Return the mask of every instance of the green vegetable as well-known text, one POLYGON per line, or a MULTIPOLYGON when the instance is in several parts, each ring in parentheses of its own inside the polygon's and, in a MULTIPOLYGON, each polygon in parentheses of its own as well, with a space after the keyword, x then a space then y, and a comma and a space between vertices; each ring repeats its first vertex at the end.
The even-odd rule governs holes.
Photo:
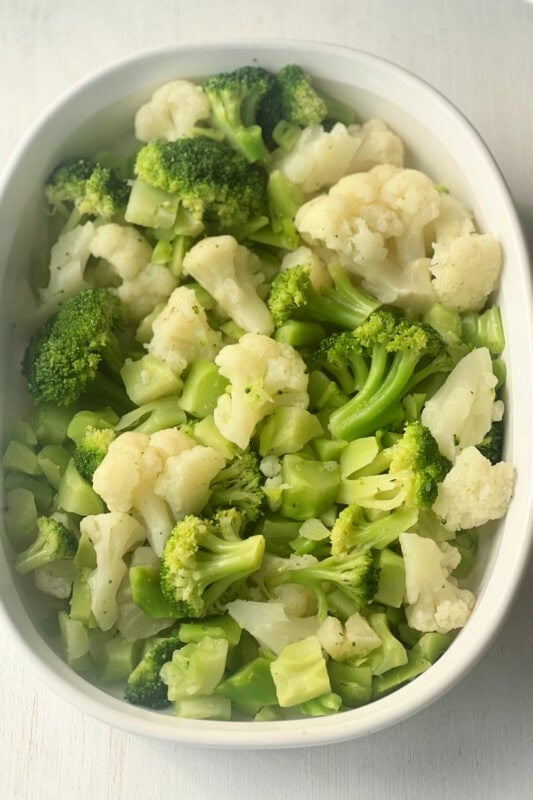
POLYGON ((204 418, 213 413, 218 399, 224 392, 229 381, 221 375, 215 365, 206 359, 197 358, 190 370, 184 385, 180 403, 181 408, 187 413, 199 418, 204 418))
POLYGON ((96 216, 109 219, 125 208, 129 192, 127 181, 112 167, 104 166, 83 156, 66 160, 52 172, 45 185, 46 196, 53 208, 67 214, 74 208, 82 215, 96 216))
POLYGON ((82 439, 76 449, 73 456, 73 463, 80 475, 86 480, 91 482, 95 471, 102 462, 106 455, 110 445, 115 440, 116 435, 113 429, 109 428, 105 428, 101 429, 88 426, 82 439))
POLYGON ((146 652, 128 677, 124 695, 125 699, 131 704, 145 706, 156 709, 163 708, 168 705, 167 692, 167 687, 160 676, 160 671, 165 663, 171 661, 174 652, 183 646, 175 633, 165 638, 157 640, 146 652))
POLYGON ((283 648, 277 658, 269 665, 276 690, 278 702, 281 707, 292 707, 330 693, 331 689, 327 668, 318 637, 311 636, 298 642, 290 644, 283 648))
POLYGON ((24 574, 53 561, 65 558, 73 558, 77 548, 77 539, 69 529, 56 519, 49 517, 40 517, 37 521, 38 535, 34 542, 25 550, 19 554, 15 562, 15 567, 19 573, 24 574))
POLYGON ((136 406, 141 406, 169 395, 179 395, 183 385, 181 380, 164 361, 151 354, 148 354, 135 361, 127 359, 120 372, 127 395, 136 406))
POLYGON ((281 474, 283 489, 280 511, 281 515, 293 519, 302 520, 319 517, 332 506, 335 501, 339 483, 339 465, 333 461, 324 462, 308 460, 298 455, 289 454, 283 457, 281 474))
POLYGON ((317 418, 305 409, 293 406, 282 406, 275 409, 266 419, 261 429, 259 444, 259 452, 262 457, 270 454, 279 455, 290 453, 297 453, 312 439, 325 433, 317 418))

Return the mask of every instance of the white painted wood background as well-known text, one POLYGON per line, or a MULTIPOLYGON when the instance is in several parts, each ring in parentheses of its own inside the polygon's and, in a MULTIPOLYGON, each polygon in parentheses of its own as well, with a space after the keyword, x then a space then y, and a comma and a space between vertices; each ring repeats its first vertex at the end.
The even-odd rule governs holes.
MULTIPOLYGON (((454 691, 413 719, 367 739, 318 749, 264 753, 204 751, 138 738, 110 728, 69 707, 36 680, 1 630, 0 634, 0 800, 54 800, 63 796, 80 800, 183 800, 341 800, 354 798, 368 800, 525 800, 533 797, 533 570, 531 566, 505 627, 486 657, 454 691)), ((533 5, 517 0, 269 0, 108 0, 0 0, 0 168, 27 126, 48 103, 75 80, 123 55, 158 45, 213 40, 267 37, 321 40, 364 49, 390 59, 419 74, 447 95, 475 124, 494 153, 510 185, 531 240, 533 236, 533 5)))

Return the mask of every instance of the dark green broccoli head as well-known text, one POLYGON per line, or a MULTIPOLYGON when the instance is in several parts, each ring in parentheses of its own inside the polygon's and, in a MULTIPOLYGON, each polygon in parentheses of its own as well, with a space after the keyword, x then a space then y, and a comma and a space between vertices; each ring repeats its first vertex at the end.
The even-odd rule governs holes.
POLYGON ((161 564, 161 588, 163 593, 174 606, 179 616, 202 617, 220 610, 217 604, 227 595, 230 588, 260 567, 264 551, 264 540, 262 536, 253 536, 244 540, 234 537, 226 540, 217 521, 189 515, 177 524, 165 546, 161 564))
POLYGON ((361 345, 353 331, 347 331, 339 334, 334 334, 324 339, 313 354, 313 361, 324 370, 332 375, 346 394, 351 395, 356 390, 362 388, 368 374, 368 370, 361 345))
POLYGON ((451 467, 451 462, 439 452, 437 443, 429 430, 419 422, 415 421, 406 425, 402 439, 392 447, 392 455, 390 469, 391 474, 404 472, 411 486, 407 501, 422 509, 429 509, 436 500, 438 489, 438 483, 442 482, 451 467))
POLYGON ((116 432, 111 428, 106 428, 102 429, 88 426, 80 443, 76 448, 73 457, 74 463, 79 473, 87 480, 91 483, 95 471, 101 463, 107 453, 110 444, 116 437, 116 432))
POLYGON ((477 447, 484 457, 490 460, 492 464, 498 463, 502 460, 503 456, 504 430, 504 425, 503 420, 494 422, 489 431, 485 436, 482 441, 477 447))
POLYGON ((260 67, 243 67, 234 71, 213 76, 204 84, 204 90, 211 104, 211 125, 221 131, 233 148, 237 149, 250 162, 265 159, 268 154, 262 136, 261 128, 257 124, 257 110, 260 102, 270 89, 274 81, 273 75, 260 67))
POLYGON ((284 67, 277 73, 272 87, 261 103, 259 110, 259 119, 267 142, 271 147, 274 143, 272 134, 277 125, 284 123, 293 126, 305 127, 321 123, 328 116, 328 109, 324 100, 313 87, 309 76, 298 65, 290 64, 284 67))
MULTIPOLYGON (((107 363, 113 370, 120 370, 122 359, 116 333, 122 325, 122 308, 119 300, 103 289, 88 289, 66 300, 56 313, 33 334, 23 359, 22 370, 30 392, 38 402, 49 402, 61 406, 71 406, 96 381, 99 367, 107 363)), ((113 383, 101 375, 98 384, 98 393, 105 402, 123 401, 124 392, 120 390, 116 394, 110 390, 106 398, 104 384, 113 383)))
POLYGON ((256 521, 261 515, 265 498, 262 487, 263 477, 259 469, 258 459, 256 455, 250 452, 238 457, 226 467, 220 471, 210 485, 212 492, 208 507, 209 513, 221 509, 238 509, 242 515, 245 523, 256 521))
POLYGON ((76 552, 78 543, 76 536, 59 521, 51 517, 40 517, 37 521, 38 535, 34 542, 26 550, 19 554, 15 562, 15 567, 19 573, 25 574, 58 559, 73 558, 76 552))
POLYGON ((244 157, 224 142, 215 141, 205 136, 199 136, 192 138, 183 138, 174 142, 152 141, 139 151, 135 168, 136 174, 146 183, 173 195, 178 195, 185 209, 194 216, 222 230, 245 224, 254 218, 264 215, 267 209, 267 175, 261 167, 249 164, 244 157))
POLYGON ((45 185, 45 191, 47 198, 53 207, 67 209, 73 205, 80 213, 109 219, 126 207, 129 192, 129 188, 126 180, 120 176, 118 172, 112 168, 103 166, 88 158, 81 157, 69 159, 61 164, 52 172, 45 185))
POLYGON ((168 705, 167 688, 160 677, 160 670, 166 662, 171 661, 174 651, 183 646, 176 633, 168 637, 157 641, 150 647, 128 678, 124 694, 126 701, 135 705, 140 705, 156 709, 161 709, 168 705))

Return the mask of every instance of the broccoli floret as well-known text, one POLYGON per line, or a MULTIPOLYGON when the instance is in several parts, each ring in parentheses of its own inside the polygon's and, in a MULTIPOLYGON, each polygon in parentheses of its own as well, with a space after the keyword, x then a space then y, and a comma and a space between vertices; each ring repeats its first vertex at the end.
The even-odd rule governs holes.
POLYGON ((504 425, 503 421, 494 421, 490 429, 481 442, 477 447, 484 457, 490 460, 491 464, 496 464, 502 461, 503 455, 504 431, 504 425))
POLYGON ((176 525, 165 546, 161 564, 161 587, 164 595, 173 603, 178 615, 196 618, 217 612, 222 598, 232 586, 259 569, 264 553, 264 538, 258 534, 242 541, 235 536, 228 537, 227 529, 222 528, 216 521, 189 515, 176 525))
POLYGON ((410 488, 408 494, 406 502, 424 510, 430 508, 436 500, 438 489, 438 483, 442 482, 447 473, 451 468, 451 462, 439 452, 437 443, 429 430, 419 422, 415 421, 406 425, 402 439, 392 447, 390 470, 390 474, 404 473, 410 488))
POLYGON ((276 327, 280 326, 290 319, 299 319, 329 323, 334 326, 351 330, 360 325, 380 304, 376 299, 364 293, 353 285, 344 269, 338 264, 331 264, 327 268, 333 280, 333 287, 326 286, 318 290, 314 288, 310 276, 310 267, 305 265, 295 267, 282 272, 273 281, 268 302, 276 327))
POLYGON ((25 574, 58 559, 73 558, 77 549, 77 537, 60 522, 52 517, 40 517, 37 522, 38 535, 32 545, 19 554, 15 562, 15 567, 19 573, 25 574))
POLYGON ((257 456, 250 452, 238 457, 218 473, 210 485, 212 493, 208 506, 208 510, 235 508, 240 510, 244 517, 245 522, 255 522, 261 515, 265 498, 262 488, 264 479, 259 467, 257 456))
POLYGON ((256 120, 258 106, 263 97, 268 93, 274 82, 274 76, 262 68, 246 66, 229 73, 218 74, 208 79, 204 86, 204 90, 211 104, 210 124, 223 133, 228 142, 250 162, 263 160, 269 156, 262 137, 262 131, 256 120))
POLYGON ((370 550, 358 551, 354 550, 347 554, 339 555, 333 555, 308 567, 282 571, 268 582, 271 588, 287 583, 304 585, 312 589, 317 596, 319 617, 325 618, 329 609, 328 596, 326 587, 337 588, 354 603, 355 607, 360 608, 371 602, 378 589, 380 571, 375 553, 370 550))
POLYGON ((298 65, 290 64, 282 68, 277 74, 270 90, 261 102, 259 110, 259 120, 263 130, 265 138, 269 146, 274 146, 278 137, 273 135, 275 130, 279 126, 277 134, 282 125, 285 129, 290 126, 305 127, 321 123, 328 115, 327 105, 312 86, 310 77, 298 65))
POLYGON ((322 340, 319 346, 313 354, 312 359, 317 365, 331 375, 337 382, 346 394, 351 395, 362 388, 368 376, 368 364, 362 353, 358 339, 354 336, 352 331, 334 334, 322 340))
POLYGON ((353 398, 332 413, 329 423, 330 430, 334 436, 347 441, 370 434, 379 428, 387 425, 403 416, 401 401, 412 385, 418 382, 418 376, 428 371, 435 360, 443 368, 440 362, 444 346, 442 339, 434 329, 423 323, 413 322, 384 311, 374 313, 354 331, 353 336, 361 348, 361 352, 368 360, 368 375, 363 386, 353 398))
POLYGON ((104 166, 88 158, 81 157, 69 159, 61 164, 52 172, 45 185, 46 198, 54 208, 67 213, 74 208, 82 215, 96 216, 108 219, 125 208, 129 193, 127 181, 113 168, 104 166))
POLYGON ((155 642, 147 651, 139 663, 131 673, 128 678, 124 694, 125 700, 131 704, 145 706, 150 708, 159 709, 166 707, 169 702, 167 698, 167 686, 163 682, 160 676, 161 669, 165 663, 171 661, 174 651, 183 646, 176 633, 168 637, 155 642))
POLYGON ((403 508, 371 521, 367 520, 362 509, 356 504, 351 504, 341 511, 336 520, 330 534, 332 555, 340 555, 353 549, 364 550, 371 548, 383 549, 398 539, 400 534, 410 529, 417 522, 418 514, 417 509, 403 508))
POLYGON ((173 142, 154 140, 139 151, 135 167, 136 173, 142 181, 171 195, 178 195, 182 206, 196 218, 202 220, 216 230, 222 231, 246 224, 252 219, 266 214, 267 204, 266 192, 267 176, 263 168, 248 163, 242 155, 223 142, 214 141, 204 136, 183 138, 173 142))
POLYGON ((37 401, 43 403, 48 402, 61 406, 72 406, 84 392, 88 391, 93 399, 121 410, 132 407, 122 386, 102 371, 108 366, 112 375, 116 375, 124 362, 117 334, 122 324, 122 308, 119 300, 103 289, 89 289, 69 298, 50 319, 45 322, 32 336, 22 362, 22 370, 30 392, 37 401))
POLYGON ((82 439, 75 451, 73 457, 75 466, 82 477, 91 482, 94 472, 103 460, 112 441, 116 438, 116 434, 114 430, 110 428, 100 429, 92 426, 88 426, 82 439))

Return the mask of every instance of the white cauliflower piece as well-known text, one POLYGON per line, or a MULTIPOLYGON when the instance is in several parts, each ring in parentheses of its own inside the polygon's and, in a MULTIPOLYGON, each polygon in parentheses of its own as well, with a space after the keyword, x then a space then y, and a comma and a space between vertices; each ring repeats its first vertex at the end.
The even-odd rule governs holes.
POLYGON ((152 247, 135 227, 109 223, 98 227, 90 245, 90 250, 93 256, 105 259, 113 266, 117 274, 124 280, 133 278, 144 269, 151 259, 152 253, 152 247))
POLYGON ((128 571, 123 557, 136 545, 141 544, 146 538, 145 530, 140 523, 131 516, 122 512, 112 512, 84 517, 80 524, 80 532, 88 536, 94 547, 96 558, 96 568, 89 576, 88 581, 91 591, 91 609, 98 625, 103 631, 111 629, 118 619, 118 610, 117 593, 121 583, 128 571))
POLYGON ((499 402, 495 409, 495 390, 497 379, 493 372, 491 356, 487 348, 476 348, 460 360, 434 395, 426 402, 421 415, 422 424, 430 430, 437 443, 442 454, 453 462, 460 451, 468 446, 480 444, 490 428, 494 419, 500 415, 499 402))
POLYGON ((146 524, 148 538, 156 554, 160 556, 174 523, 168 507, 163 499, 154 493, 154 485, 164 466, 165 459, 159 447, 152 446, 148 435, 131 431, 119 435, 110 445, 106 455, 93 476, 93 487, 112 512, 128 512, 134 510, 139 514, 146 524))
POLYGON ((347 169, 345 174, 367 171, 380 164, 391 164, 398 167, 404 167, 404 147, 401 138, 391 130, 383 120, 374 118, 369 120, 362 125, 353 124, 348 127, 348 132, 359 144, 354 156, 347 169))
POLYGON ((399 168, 392 165, 379 165, 369 171, 346 176, 333 186, 327 194, 319 195, 301 206, 296 215, 295 224, 302 237, 312 246, 320 248, 319 253, 326 261, 340 260, 347 270, 360 277, 365 288, 382 302, 396 304, 412 310, 423 310, 435 300, 429 267, 431 261, 426 255, 425 229, 439 214, 439 194, 428 177, 419 171, 399 168))
POLYGON ((59 559, 34 569, 33 574, 34 584, 39 591, 59 599, 68 599, 71 595, 74 576, 74 564, 73 559, 59 559))
POLYGON ((325 286, 331 285, 332 281, 328 271, 316 253, 313 252, 309 247, 301 246, 295 250, 287 253, 283 258, 280 267, 280 272, 300 266, 307 266, 309 269, 309 277, 314 288, 318 291, 325 286))
POLYGON ((309 400, 307 392, 308 377, 305 365, 299 353, 289 345, 279 343, 264 335, 248 333, 242 336, 237 344, 225 346, 215 358, 220 374, 229 380, 230 386, 218 400, 214 413, 215 424, 222 435, 242 448, 247 447, 257 424, 278 405, 291 405, 307 408, 309 400))
POLYGON ((233 236, 224 235, 204 238, 191 248, 185 256, 183 264, 185 272, 192 276, 211 295, 234 322, 246 331, 267 335, 273 332, 274 326, 270 312, 266 304, 258 295, 257 288, 264 281, 259 258, 245 247, 239 244, 233 236))
POLYGON ((264 599, 270 599, 282 603, 288 616, 293 617, 304 617, 316 614, 317 607, 316 594, 310 587, 298 584, 283 584, 270 590, 267 582, 280 573, 288 570, 305 568, 317 564, 317 559, 309 554, 302 555, 292 554, 288 559, 266 553, 260 570, 253 574, 253 580, 261 590, 261 594, 264 599))
POLYGON ((299 641, 317 633, 320 623, 317 616, 301 618, 292 618, 288 616, 283 605, 277 602, 261 602, 241 600, 234 600, 227 605, 227 612, 242 628, 246 630, 263 646, 277 654, 288 644, 299 641))
POLYGON ((351 135, 345 125, 338 123, 328 132, 320 125, 315 125, 304 128, 290 151, 286 153, 281 149, 275 152, 271 169, 279 169, 291 182, 295 184, 306 194, 310 194, 324 187, 331 186, 347 173, 350 164, 360 144, 358 140, 351 135))
POLYGON ((451 571, 458 562, 456 557, 452 558, 450 552, 453 548, 447 543, 443 551, 436 542, 429 538, 419 536, 413 533, 402 533, 399 538, 406 571, 406 607, 405 611, 408 624, 416 630, 427 632, 432 631, 446 633, 465 625, 475 604, 475 596, 468 590, 460 589, 450 576, 451 571))
POLYGON ((502 253, 501 246, 491 234, 480 234, 476 232, 473 223, 468 219, 455 226, 456 236, 452 235, 449 226, 444 240, 434 242, 430 268, 433 278, 433 288, 440 302, 460 312, 481 310, 492 292, 497 288, 502 268, 502 253))
POLYGON ((212 447, 196 445, 168 458, 154 486, 154 493, 168 502, 176 519, 180 519, 189 514, 197 514, 205 507, 210 495, 209 484, 216 475, 225 465, 225 458, 212 447))
POLYGON ((344 661, 365 656, 370 652, 381 646, 382 642, 380 638, 361 614, 355 613, 348 618, 344 624, 335 617, 327 616, 317 633, 321 645, 331 657, 337 661, 344 661))
POLYGON ((159 87, 154 93, 150 101, 139 108, 135 117, 135 137, 142 142, 148 142, 154 139, 161 139, 169 141, 174 141, 180 138, 195 135, 197 123, 208 119, 210 112, 210 105, 202 87, 185 80, 174 80, 159 87))
POLYGON ((65 233, 61 234, 51 250, 49 268, 49 282, 47 288, 39 290, 40 303, 48 316, 54 313, 62 302, 83 290, 90 288, 90 284, 84 280, 84 274, 88 259, 91 254, 91 244, 97 230, 93 222, 88 222, 83 225, 76 226, 65 233))
POLYGON ((125 279, 119 287, 110 291, 117 294, 126 307, 129 318, 134 322, 138 322, 150 313, 162 302, 166 302, 176 286, 176 279, 167 267, 161 264, 148 263, 138 274, 129 279, 125 279))
POLYGON ((153 322, 153 335, 148 347, 148 351, 164 361, 178 374, 197 358, 202 357, 213 360, 221 344, 221 334, 211 329, 208 323, 205 311, 199 303, 193 290, 183 286, 173 291, 163 309, 153 322))
POLYGON ((437 498, 432 507, 433 511, 443 522, 446 529, 453 532, 480 526, 491 520, 499 519, 506 513, 513 493, 516 472, 514 466, 503 461, 494 465, 480 453, 476 447, 471 446, 466 448, 459 454, 453 467, 439 486, 437 498))

